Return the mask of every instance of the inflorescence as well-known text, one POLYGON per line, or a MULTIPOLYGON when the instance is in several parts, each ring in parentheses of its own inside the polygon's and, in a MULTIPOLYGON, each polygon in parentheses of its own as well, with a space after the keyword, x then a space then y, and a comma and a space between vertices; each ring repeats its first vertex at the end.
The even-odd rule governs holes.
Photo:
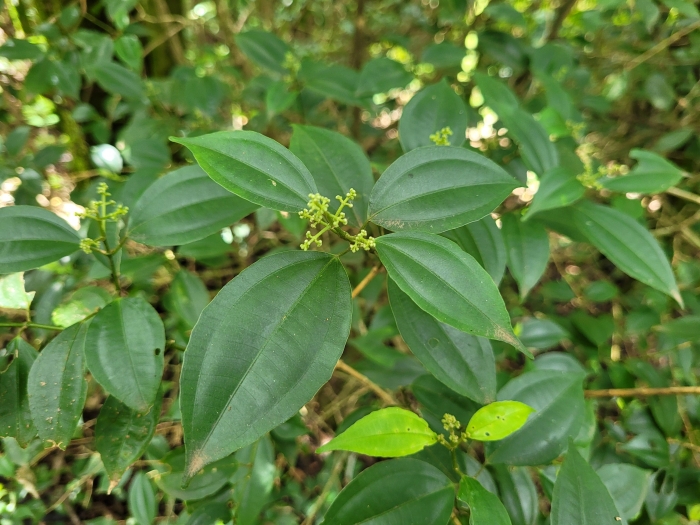
POLYGON ((101 200, 97 201, 91 201, 89 205, 84 211, 75 214, 82 219, 89 219, 97 221, 100 225, 101 236, 97 239, 87 238, 82 240, 79 247, 86 253, 92 253, 94 250, 104 254, 108 253, 100 248, 100 242, 105 240, 105 223, 108 221, 117 222, 119 218, 128 213, 128 208, 111 200, 106 200, 111 195, 108 191, 108 185, 105 183, 100 183, 97 189, 97 193, 101 196, 101 200), (107 207, 115 206, 112 212, 107 213, 107 207))
POLYGON ((450 127, 445 127, 429 136, 430 140, 436 145, 441 146, 451 146, 449 138, 453 133, 450 127))

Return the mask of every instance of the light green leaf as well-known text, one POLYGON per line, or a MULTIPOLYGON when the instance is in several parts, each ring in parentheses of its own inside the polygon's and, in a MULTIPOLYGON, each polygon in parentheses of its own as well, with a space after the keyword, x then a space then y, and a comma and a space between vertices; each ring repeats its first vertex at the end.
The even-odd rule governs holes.
POLYGON ((26 292, 25 287, 23 273, 20 272, 0 277, 0 308, 25 310, 29 310, 32 301, 36 292, 26 292))
POLYGON ((65 221, 49 211, 38 207, 21 205, 0 208, 0 273, 13 273, 32 269, 57 260, 78 250, 80 242, 80 238, 75 231, 65 221))
POLYGON ((85 344, 86 365, 97 382, 108 392, 133 409, 145 413, 155 402, 163 371, 164 363, 165 337, 163 324, 155 309, 143 299, 139 297, 117 299, 101 310, 92 320, 88 329, 85 344))
POLYGON ((467 426, 467 433, 469 438, 480 441, 495 441, 500 440, 510 435, 521 428, 527 420, 530 414, 535 411, 533 408, 517 401, 499 401, 489 404, 478 410, 472 417, 467 426))
POLYGON ((103 307, 113 299, 105 289, 94 286, 81 287, 73 293, 69 301, 56 307, 51 314, 52 321, 56 326, 63 327, 69 327, 81 321, 103 307))
POLYGON ((626 175, 614 178, 608 178, 600 181, 603 186, 612 191, 623 193, 639 193, 652 194, 664 192, 681 181, 685 172, 658 154, 640 149, 633 149, 629 156, 638 161, 637 165, 626 175))
POLYGON ((389 299, 399 331, 411 351, 436 378, 454 391, 480 403, 489 403, 495 399, 496 389, 496 371, 494 357, 490 342, 486 339, 473 336, 442 323, 416 305, 391 279, 388 286, 389 299))
POLYGON ((35 60, 44 54, 41 47, 24 39, 9 38, 11 39, 6 40, 0 48, 0 56, 9 60, 35 60))
POLYGON ((84 347, 88 323, 74 325, 62 332, 46 345, 34 363, 29 374, 28 392, 29 404, 35 425, 42 440, 51 442, 60 448, 65 449, 72 437, 82 414, 87 392, 87 381, 85 380, 84 347))
POLYGON ((437 436, 429 427, 426 421, 411 411, 396 407, 391 407, 373 412, 359 420, 342 433, 324 445, 318 448, 316 452, 321 453, 336 450, 344 450, 377 457, 399 457, 413 454, 437 442, 437 436))
POLYGON ((530 290, 535 286, 545 272, 549 259, 549 238, 546 230, 541 224, 534 222, 525 222, 519 217, 512 213, 501 216, 503 238, 506 248, 509 269, 518 284, 521 300, 525 299, 530 290))
POLYGON ((129 236, 136 241, 152 246, 166 246, 181 245, 200 240, 236 222, 256 210, 258 206, 231 193, 213 182, 199 166, 189 166, 174 171, 157 180, 142 194, 131 212, 129 222, 129 236))
POLYGON ((234 499, 236 503, 236 525, 255 525, 260 523, 260 513, 267 502, 273 489, 277 470, 275 464, 275 451, 270 437, 266 434, 256 442, 238 451, 234 456, 240 465, 238 469, 232 478, 234 499))
POLYGON ((251 61, 260 67, 281 75, 288 73, 284 66, 286 57, 290 50, 289 46, 276 35, 262 30, 254 29, 238 34, 235 39, 235 43, 251 61))
POLYGON ((540 178, 539 188, 528 208, 524 220, 528 219, 535 214, 546 210, 559 208, 570 205, 582 198, 585 192, 585 188, 578 180, 575 173, 564 167, 556 167, 545 172, 540 178))
POLYGON ((364 66, 360 74, 356 94, 360 97, 381 93, 385 93, 394 88, 403 88, 413 79, 413 75, 407 71, 403 65, 386 57, 379 57, 368 61, 364 66))
POLYGON ((37 356, 36 350, 22 339, 17 337, 8 344, 5 350, 6 354, 14 356, 11 362, 5 370, 0 370, 0 437, 14 437, 22 447, 26 447, 37 433, 31 414, 28 395, 28 376, 37 356))
POLYGON ((529 353, 513 333, 508 313, 496 286, 490 276, 472 257, 460 249, 452 242, 440 236, 422 233, 398 233, 383 236, 376 240, 376 249, 391 278, 421 308, 442 322, 469 333, 506 342, 524 352, 529 353))
POLYGON ((618 210, 586 201, 582 201, 573 207, 573 217, 575 225, 591 243, 621 270, 630 276, 673 297, 682 307, 683 303, 668 259, 659 245, 650 232, 628 215, 618 210))
POLYGON ((181 406, 188 464, 186 477, 190 478, 204 466, 249 444, 296 413, 330 377, 346 343, 350 328, 351 310, 350 287, 347 275, 337 258, 324 253, 291 251, 276 254, 261 259, 227 284, 203 312, 191 336, 185 356, 181 378, 181 406))
POLYGON ((551 520, 552 525, 579 525, 583 523, 588 523, 598 525, 619 525, 620 517, 610 494, 600 478, 581 456, 571 441, 566 456, 555 482, 552 501, 551 520))
POLYGON ((399 124, 399 138, 402 147, 405 152, 421 147, 434 145, 430 138, 431 135, 447 127, 453 132, 449 139, 451 146, 461 146, 465 140, 465 135, 468 123, 466 104, 443 79, 439 83, 431 85, 423 89, 414 96, 403 109, 399 124))
POLYGON ((272 209, 284 211, 300 211, 305 208, 311 193, 318 193, 312 176, 302 162, 288 150, 275 141, 258 133, 250 131, 224 131, 196 137, 186 138, 171 137, 172 141, 182 144, 191 150, 200 165, 214 181, 233 193, 247 200, 272 209))
POLYGON ((455 494, 454 488, 450 480, 434 466, 416 459, 402 458, 378 463, 363 471, 342 490, 324 516, 323 525, 357 525, 369 523, 376 525, 389 525, 415 523, 423 525, 447 525, 453 506, 455 494))
POLYGON ((110 480, 110 488, 117 484, 128 467, 142 456, 153 437, 160 416, 161 406, 160 396, 155 403, 147 412, 143 413, 133 410, 113 396, 109 396, 104 403, 98 416, 95 428, 95 446, 100 455, 110 480))
POLYGON ((499 166, 479 154, 463 148, 440 146, 432 146, 412 150, 395 161, 382 175, 371 192, 369 206, 369 217, 371 221, 392 231, 409 230, 437 233, 453 229, 478 220, 489 213, 504 200, 519 183, 499 166))
POLYGON ((133 477, 130 484, 128 494, 128 507, 131 515, 136 521, 137 525, 150 525, 154 521, 157 514, 157 505, 154 490, 148 477, 144 471, 137 471, 133 477))
POLYGON ((497 285, 501 282, 506 266, 506 250, 501 231, 489 215, 479 220, 456 229, 445 232, 442 235, 456 243, 462 249, 476 259, 479 263, 489 274, 497 285))
POLYGON ((321 194, 331 199, 330 209, 333 213, 340 203, 333 198, 338 195, 345 196, 349 189, 356 189, 357 197, 353 202, 353 208, 346 213, 351 224, 358 227, 364 224, 367 217, 367 208, 370 193, 374 184, 374 179, 369 161, 363 151, 356 143, 337 132, 311 126, 293 125, 293 132, 290 145, 290 149, 309 169, 321 194))
POLYGON ((463 476, 460 482, 457 496, 459 500, 469 506, 470 514, 469 525, 511 525, 511 521, 507 512, 503 505, 497 496, 486 490, 476 479, 467 476, 463 476))
POLYGON ((522 466, 547 464, 560 455, 567 448, 567 440, 576 436, 584 419, 583 374, 548 370, 537 370, 523 374, 512 380, 500 390, 498 396, 498 400, 517 400, 531 407, 535 410, 520 430, 499 441, 488 444, 486 454, 487 462, 494 464, 502 463, 522 466))

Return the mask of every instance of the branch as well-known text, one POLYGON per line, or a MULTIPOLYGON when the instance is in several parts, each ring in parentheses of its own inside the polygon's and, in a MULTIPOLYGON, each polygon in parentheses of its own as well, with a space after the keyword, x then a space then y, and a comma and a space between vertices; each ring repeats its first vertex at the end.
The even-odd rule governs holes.
POLYGON ((697 29, 700 28, 700 19, 673 34, 660 42, 645 52, 629 62, 624 68, 625 71, 630 71, 651 58, 683 37, 697 29))
POLYGON ((646 387, 619 389, 585 390, 585 398, 627 397, 639 397, 652 396, 675 395, 700 395, 700 386, 677 386, 673 387, 660 387, 658 388, 646 387))
POLYGON ((356 379, 369 388, 373 392, 383 401, 385 405, 395 406, 399 404, 392 394, 391 394, 376 384, 364 375, 348 365, 341 360, 339 360, 335 368, 338 371, 340 371, 356 379))
POLYGON ((379 273, 380 269, 380 265, 375 265, 370 271, 362 280, 352 291, 352 297, 353 299, 357 297, 375 276, 379 273))

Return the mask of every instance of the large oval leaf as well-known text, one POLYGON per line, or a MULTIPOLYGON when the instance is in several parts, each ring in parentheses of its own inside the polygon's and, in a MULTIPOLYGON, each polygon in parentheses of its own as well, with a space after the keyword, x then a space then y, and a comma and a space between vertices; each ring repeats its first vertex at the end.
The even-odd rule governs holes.
POLYGON ((416 305, 393 281, 389 280, 388 290, 391 307, 400 333, 413 354, 417 357, 430 373, 451 389, 480 403, 485 404, 494 400, 496 393, 496 374, 495 361, 490 342, 486 339, 470 335, 449 325, 442 323, 416 305))
POLYGON ((423 525, 447 525, 452 511, 455 493, 451 481, 437 468, 422 461, 406 458, 377 463, 363 471, 343 489, 324 516, 323 525, 357 525, 365 523, 376 525, 387 525, 415 523, 423 525))
POLYGON ((500 283, 504 274, 506 266, 506 250, 501 231, 489 215, 479 220, 458 228, 442 233, 445 237, 451 240, 477 260, 493 279, 496 284, 500 283))
POLYGON ((88 329, 85 344, 85 357, 87 366, 94 378, 105 390, 136 411, 146 412, 155 401, 164 366, 165 337, 163 323, 154 308, 140 297, 116 299, 103 309, 93 318, 88 329))
POLYGON ((14 357, 6 370, 0 370, 0 437, 14 437, 22 447, 26 447, 37 433, 31 414, 28 397, 28 377, 32 366, 37 356, 36 350, 21 338, 17 337, 7 345, 5 352, 14 357))
POLYGON ((414 149, 401 157, 387 168, 375 185, 370 195, 369 212, 371 221, 392 231, 409 230, 437 233, 456 228, 480 219, 489 213, 504 200, 519 183, 503 169, 485 157, 464 148, 436 146, 414 149))
POLYGON ((381 236, 376 242, 376 249, 391 278, 418 306, 441 321, 469 333, 506 342, 526 353, 526 349, 513 333, 508 313, 496 286, 486 271, 469 255, 460 249, 452 242, 440 236, 421 233, 399 233, 381 236))
POLYGON ((549 259, 549 239, 546 229, 540 224, 536 222, 525 222, 519 217, 511 213, 501 216, 503 238, 506 248, 509 269, 518 284, 521 300, 523 300, 540 279, 546 270, 549 259))
POLYGON ((347 211, 349 222, 359 227, 366 221, 368 201, 374 182, 371 166, 364 152, 356 143, 339 133, 314 126, 293 125, 293 132, 289 149, 301 159, 311 173, 321 194, 332 199, 330 209, 334 212, 340 203, 333 198, 337 195, 345 196, 349 189, 356 189, 357 197, 353 202, 353 208, 347 211))
POLYGON ((614 502, 608 490, 600 478, 582 457, 571 441, 566 457, 558 474, 554 487, 552 498, 551 521, 552 525, 578 525, 585 523, 600 525, 615 525, 620 523, 621 519, 614 502))
POLYGON ((170 137, 172 141, 182 144, 191 150, 198 163, 214 181, 233 193, 247 200, 272 209, 284 211, 300 211, 305 208, 310 194, 317 193, 316 185, 309 171, 299 159, 288 150, 274 140, 252 131, 224 131, 191 138, 170 137))
POLYGON ((181 406, 188 462, 187 476, 191 477, 205 465, 249 444, 296 413, 330 377, 347 341, 351 317, 351 292, 347 274, 337 258, 324 253, 295 251, 272 255, 261 259, 227 284, 203 312, 193 331, 185 356, 181 378, 181 406))
POLYGON ((437 442, 437 436, 430 428, 426 421, 411 411, 397 407, 391 407, 375 411, 356 422, 346 430, 326 444, 318 448, 316 452, 320 453, 335 450, 344 450, 372 456, 385 457, 399 457, 413 454, 437 442))
POLYGON ((110 488, 117 484, 128 467, 142 456, 153 437, 160 415, 161 406, 160 399, 145 413, 133 410, 113 396, 109 396, 104 403, 98 416, 95 428, 95 444, 110 480, 110 488))
POLYGON ((501 440, 519 429, 523 426, 530 414, 535 411, 531 407, 517 401, 497 401, 481 408, 471 418, 467 426, 467 434, 470 439, 482 441, 490 441, 501 440))
POLYGON ((597 249, 609 259, 621 270, 630 276, 673 297, 681 306, 683 302, 667 257, 651 233, 631 217, 623 212, 587 201, 582 201, 573 207, 574 212, 573 216, 575 225, 597 249))
POLYGON ((63 449, 67 446, 72 437, 82 413, 87 391, 87 383, 85 379, 84 346, 89 321, 85 323, 75 324, 59 334, 42 350, 31 369, 29 376, 28 392, 30 409, 40 437, 63 449))
POLYGON ((458 494, 458 499, 469 506, 470 512, 470 525, 511 525, 509 515, 498 497, 485 489, 480 482, 473 478, 464 475, 460 482, 458 494))
POLYGON ((169 173, 152 184, 139 199, 131 212, 129 222, 129 236, 136 241, 152 246, 168 246, 181 245, 202 239, 241 219, 256 210, 258 206, 231 193, 212 181, 202 169, 197 166, 188 166, 169 173))
POLYGON ((465 103, 444 80, 427 87, 416 94, 403 109, 399 125, 399 138, 402 147, 405 152, 421 147, 434 145, 429 136, 449 126, 453 134, 449 136, 450 146, 461 146, 465 140, 465 135, 468 123, 467 110, 465 103))
POLYGON ((577 435, 584 418, 585 405, 582 386, 583 374, 548 370, 536 370, 522 375, 510 381, 498 394, 498 400, 516 400, 536 409, 521 429, 502 440, 490 444, 487 448, 487 462, 494 464, 503 463, 522 466, 547 464, 557 457, 566 449, 568 439, 577 435))
POLYGON ((61 258, 74 252, 79 249, 80 238, 75 231, 62 219, 45 209, 33 206, 12 206, 0 208, 0 274, 11 273, 33 269, 61 258))

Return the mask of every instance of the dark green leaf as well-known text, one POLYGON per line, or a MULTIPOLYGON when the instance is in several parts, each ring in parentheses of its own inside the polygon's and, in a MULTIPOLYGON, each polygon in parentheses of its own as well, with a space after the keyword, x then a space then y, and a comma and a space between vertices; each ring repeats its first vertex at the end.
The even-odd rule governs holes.
POLYGON ((505 271, 507 255, 502 233, 494 221, 489 215, 480 220, 468 224, 462 227, 442 233, 443 235, 454 242, 461 248, 475 258, 489 274, 496 284, 500 283, 505 271))
POLYGON ((172 141, 182 144, 190 149, 200 165, 214 181, 233 193, 247 200, 272 209, 286 211, 300 211, 304 209, 311 193, 318 193, 312 176, 302 162, 288 150, 275 141, 258 133, 250 131, 227 131, 189 138, 170 137, 172 141))
POLYGON ((513 525, 536 525, 539 513, 537 489, 527 469, 522 467, 510 468, 501 465, 497 465, 494 470, 501 500, 509 515, 513 525))
POLYGON ((585 235, 588 240, 621 270, 630 276, 673 297, 681 306, 683 303, 671 267, 665 254, 650 232, 629 216, 617 210, 587 201, 582 201, 573 207, 573 216, 576 227, 585 235))
POLYGON ((130 34, 124 34, 115 40, 114 45, 114 49, 117 56, 123 63, 133 70, 138 72, 142 70, 142 66, 143 48, 140 41, 136 35, 130 34))
POLYGON ((157 514, 157 505, 153 488, 149 479, 144 471, 138 471, 133 477, 131 481, 128 493, 128 505, 130 513, 138 525, 149 525, 154 521, 157 514))
POLYGON ((611 496, 600 478, 581 456, 572 443, 570 443, 566 457, 557 477, 554 487, 552 504, 551 519, 552 525, 578 525, 585 523, 600 525, 618 525, 620 517, 611 496))
POLYGON ((485 101, 486 105, 500 115, 519 108, 519 101, 515 94, 505 83, 495 79, 483 73, 476 72, 474 76, 475 81, 485 101))
POLYGON ((257 525, 260 521, 260 513, 267 502, 272 491, 277 473, 274 449, 270 438, 266 434, 256 442, 238 451, 235 456, 240 465, 232 479, 234 486, 234 498, 236 502, 236 525, 257 525))
POLYGON ((69 444, 82 413, 87 391, 87 381, 85 380, 84 347, 88 322, 74 325, 60 333, 41 351, 30 372, 28 388, 29 404, 35 425, 41 438, 64 450, 69 444))
POLYGON ((102 62, 95 66, 92 71, 97 82, 103 89, 109 93, 122 96, 127 99, 136 100, 140 100, 145 97, 145 89, 142 81, 139 75, 115 62, 102 62))
POLYGON ((469 506, 470 514, 469 525, 511 525, 511 521, 507 512, 503 505, 497 496, 486 490, 476 479, 464 475, 460 481, 458 495, 458 499, 469 506))
POLYGON ((585 192, 585 188, 578 180, 575 173, 565 167, 556 167, 543 173, 540 179, 539 187, 529 207, 525 218, 528 219, 533 215, 544 210, 554 209, 570 205, 582 198, 585 192))
POLYGON ((65 221, 54 214, 44 209, 32 206, 11 206, 0 208, 0 273, 10 273, 23 271, 35 268, 69 255, 79 249, 80 238, 75 231, 65 221))
POLYGON ((323 525, 357 525, 370 522, 375 525, 386 525, 416 523, 423 525, 447 525, 452 511, 455 493, 451 482, 442 472, 427 463, 415 459, 401 458, 376 464, 362 472, 343 489, 324 516, 323 525))
POLYGON ((381 57, 370 60, 366 63, 361 71, 358 83, 357 94, 360 97, 381 93, 385 93, 394 88, 403 88, 413 79, 413 75, 407 71, 403 65, 395 61, 385 57, 381 57))
POLYGON ((465 50, 462 46, 458 46, 446 41, 436 44, 432 44, 424 48, 421 57, 421 62, 430 64, 439 69, 460 69, 462 61, 465 56, 465 50))
POLYGON ((36 350, 22 339, 18 337, 9 342, 5 350, 7 354, 12 356, 12 361, 6 369, 0 371, 0 437, 14 437, 22 447, 26 447, 34 437, 37 432, 32 419, 28 395, 28 376, 37 356, 36 350))
POLYGON ((374 184, 371 166, 364 152, 356 143, 337 132, 311 126, 293 125, 293 132, 290 145, 290 149, 309 169, 321 194, 331 199, 330 209, 334 213, 339 203, 333 198, 338 195, 345 196, 349 189, 356 189, 357 197, 353 202, 353 208, 347 212, 350 224, 358 227, 364 224, 367 217, 367 208, 370 193, 374 184))
POLYGON ((479 154, 463 148, 438 146, 414 149, 396 160, 382 175, 371 192, 369 206, 370 221, 393 231, 410 230, 437 233, 456 228, 480 219, 489 213, 504 200, 519 183, 499 166, 479 154))
POLYGON ((651 472, 633 465, 614 463, 605 465, 598 469, 597 473, 607 488, 623 520, 634 520, 640 515, 648 490, 651 472))
POLYGON ((86 365, 97 382, 108 392, 133 409, 145 413, 155 402, 163 371, 164 363, 165 337, 163 324, 155 309, 143 299, 139 297, 117 299, 101 310, 92 320, 88 329, 85 344, 86 365))
POLYGON ((161 473, 156 479, 157 486, 171 497, 187 501, 202 499, 217 492, 230 481, 231 477, 237 469, 237 461, 231 456, 211 464, 203 469, 198 475, 189 481, 186 488, 183 487, 187 479, 185 475, 185 468, 186 464, 184 447, 180 447, 173 450, 163 457, 158 469, 161 473))
POLYGON ((289 46, 276 35, 262 30, 253 29, 239 34, 235 37, 236 44, 250 60, 260 67, 281 75, 287 74, 287 70, 284 66, 287 54, 290 50, 289 46))
POLYGON ((498 112, 499 117, 507 129, 509 134, 519 147, 520 153, 525 164, 538 175, 542 175, 546 172, 558 166, 559 162, 559 157, 556 149, 543 126, 529 113, 521 109, 514 109, 504 112, 498 112))
POLYGON ((286 110, 290 108, 297 98, 299 94, 298 92, 291 89, 289 85, 282 81, 279 81, 274 83, 267 89, 265 103, 269 117, 283 113, 286 110))
POLYGON ((389 298, 399 331, 412 352, 435 377, 451 389, 480 403, 487 403, 495 400, 496 388, 496 373, 494 356, 489 340, 473 336, 442 323, 416 305, 391 279, 389 285, 389 298))
POLYGON ((195 325, 202 311, 210 301, 209 293, 205 285, 197 275, 185 270, 180 270, 172 281, 167 295, 167 299, 169 306, 186 325, 191 328, 195 325))
POLYGON ((506 214, 501 217, 503 238, 506 248, 509 269, 518 284, 521 300, 525 299, 530 290, 536 285, 545 272, 549 258, 549 238, 547 232, 543 226, 535 222, 523 222, 520 217, 513 214, 506 214))
POLYGON ((296 413, 330 377, 347 340, 351 317, 350 286, 345 270, 336 258, 324 253, 294 251, 267 256, 245 270, 225 287, 203 312, 192 334, 185 356, 181 379, 181 406, 188 462, 187 477, 191 477, 205 465, 249 444, 296 413))
POLYGON ((212 181, 202 169, 197 166, 190 166, 176 170, 157 180, 142 195, 131 212, 129 222, 129 234, 132 239, 151 246, 164 246, 181 245, 200 240, 236 222, 256 210, 258 206, 231 193, 212 181))
POLYGON ((522 344, 513 333, 508 313, 492 279, 476 261, 450 241, 440 236, 423 233, 399 233, 382 236, 376 242, 376 249, 391 278, 421 308, 442 322, 469 333, 503 341, 527 353, 522 344))
POLYGON ((637 164, 628 175, 601 180, 601 184, 609 190, 622 193, 642 193, 653 194, 663 192, 679 183, 683 179, 684 172, 675 165, 654 152, 637 149, 633 149, 630 153, 630 157, 637 160, 637 164))
POLYGON ((35 60, 43 55, 41 47, 24 39, 10 38, 0 47, 0 57, 3 57, 9 60, 35 60))
POLYGON ((308 60, 303 60, 299 71, 298 78, 304 82, 307 88, 321 95, 345 104, 356 106, 364 106, 366 101, 357 97, 356 92, 359 81, 359 73, 352 69, 338 64, 330 65, 308 60))
POLYGON ((95 446, 100 455, 110 480, 111 486, 116 485, 127 468, 142 456, 153 437, 160 415, 161 405, 159 397, 147 413, 137 412, 121 402, 115 396, 109 396, 104 403, 98 416, 95 429, 95 446))
POLYGON ((213 523, 217 523, 220 521, 227 523, 231 521, 231 510, 226 503, 212 502, 201 507, 197 507, 186 523, 186 525, 210 525, 213 523))

